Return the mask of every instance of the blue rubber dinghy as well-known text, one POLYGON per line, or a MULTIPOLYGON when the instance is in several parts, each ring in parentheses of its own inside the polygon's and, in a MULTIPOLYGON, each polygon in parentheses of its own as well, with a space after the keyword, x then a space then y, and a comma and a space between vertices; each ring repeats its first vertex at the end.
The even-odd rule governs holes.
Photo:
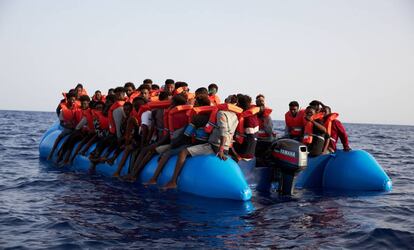
POLYGON ((392 187, 392 181, 385 172, 372 155, 363 150, 353 150, 349 152, 339 150, 332 154, 319 156, 312 158, 308 158, 308 167, 297 176, 296 187, 303 188, 322 188, 325 190, 338 190, 361 191, 391 191, 392 187))
MULTIPOLYGON (((178 189, 181 191, 205 197, 229 199, 246 201, 251 199, 252 193, 237 163, 231 159, 224 161, 213 155, 199 156, 188 158, 178 180, 178 189)), ((39 151, 41 159, 46 159, 53 146, 54 142, 60 133, 61 129, 58 124, 54 124, 44 135, 39 146, 39 151)), ((173 174, 176 157, 172 157, 167 163, 158 180, 158 185, 163 185, 170 179, 173 174)), ((105 176, 112 176, 115 171, 122 156, 122 153, 117 159, 112 167, 106 163, 96 165, 96 172, 105 176)), ((155 156, 145 167, 142 172, 140 178, 140 182, 148 181, 156 169, 158 156, 155 156)), ((90 162, 88 158, 84 156, 78 155, 70 168, 73 170, 88 171, 90 166, 90 162)), ((123 175, 128 174, 129 158, 120 174, 123 175)), ((90 149, 87 155, 95 148, 94 144, 90 149)), ((56 153, 62 144, 62 140, 56 151, 56 153)))

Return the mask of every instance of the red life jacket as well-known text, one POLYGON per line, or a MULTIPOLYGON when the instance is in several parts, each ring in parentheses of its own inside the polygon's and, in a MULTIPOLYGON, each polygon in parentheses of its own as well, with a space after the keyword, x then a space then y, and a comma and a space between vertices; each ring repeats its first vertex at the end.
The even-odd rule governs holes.
POLYGON ((101 95, 101 99, 97 99, 96 95, 95 94, 92 98, 92 101, 97 102, 99 102, 100 101, 105 103, 106 100, 106 96, 105 95, 101 95))
POLYGON ((264 120, 265 118, 269 118, 271 113, 272 113, 272 109, 265 107, 261 116, 259 117, 258 115, 259 123, 259 131, 257 137, 264 140, 272 138, 273 135, 268 133, 264 130, 264 120))
POLYGON ((79 96, 83 96, 84 95, 88 96, 87 92, 85 88, 82 88, 81 93, 80 91, 79 96))
POLYGON ((77 107, 73 105, 71 108, 67 107, 67 105, 66 103, 62 103, 60 104, 63 120, 64 126, 68 127, 69 128, 75 128, 78 122, 76 118, 76 114, 78 109, 77 107))
POLYGON ((210 114, 217 108, 214 106, 202 106, 198 107, 193 107, 193 109, 189 112, 188 119, 189 117, 189 122, 191 122, 192 118, 194 115, 203 114, 210 114))
POLYGON ((239 122, 236 130, 235 137, 235 141, 240 144, 242 144, 244 140, 245 134, 245 128, 244 119, 251 116, 257 115, 260 111, 260 107, 253 106, 239 114, 239 122))
POLYGON ((171 100, 165 100, 161 101, 157 100, 159 101, 152 101, 148 103, 148 106, 152 109, 167 109, 171 104, 171 100))
POLYGON ((115 122, 113 118, 113 111, 118 108, 123 106, 125 102, 123 101, 116 101, 110 108, 108 112, 109 126, 109 130, 111 134, 116 134, 116 127, 115 122))
POLYGON ((215 106, 221 103, 220 98, 216 95, 209 95, 209 100, 210 98, 211 105, 215 106))
POLYGON ((213 131, 214 127, 217 127, 217 112, 220 111, 229 111, 233 112, 237 114, 240 114, 244 111, 241 108, 233 104, 224 103, 212 107, 215 107, 212 111, 210 115, 209 121, 205 127, 205 132, 209 134, 213 131))
POLYGON ((132 103, 134 99, 140 95, 140 91, 136 90, 134 91, 133 91, 129 97, 127 95, 126 98, 126 102, 128 102, 132 103))
POLYGON ((327 118, 326 116, 324 123, 324 126, 327 130, 327 134, 330 136, 331 135, 332 121, 336 119, 340 115, 337 113, 332 113, 328 115, 327 114, 327 118))
POLYGON ((299 137, 303 135, 304 125, 305 124, 304 120, 305 110, 299 110, 296 116, 294 118, 289 110, 285 115, 285 120, 286 126, 289 130, 290 135, 294 137, 299 137))
MULTIPOLYGON (((304 136, 302 142, 307 145, 309 145, 312 143, 313 137, 313 123, 310 121, 306 121, 306 123, 304 129, 304 136)), ((314 120, 322 119, 324 116, 324 114, 322 113, 316 113, 318 114, 314 114, 311 119, 314 120)))
POLYGON ((133 117, 138 120, 137 121, 138 125, 140 126, 142 122, 142 120, 141 118, 143 113, 147 111, 151 110, 150 106, 147 104, 143 105, 142 104, 137 112, 134 108, 131 113, 131 117, 133 117))
POLYGON ((109 118, 102 113, 102 111, 100 111, 94 110, 93 112, 92 110, 93 119, 99 122, 99 128, 102 130, 109 130, 109 118))
POLYGON ((78 109, 75 115, 76 117, 76 122, 78 123, 83 119, 81 118, 85 117, 87 121, 87 127, 82 129, 89 131, 94 131, 93 119, 92 115, 91 110, 92 109, 88 108, 83 110, 82 109, 78 109))
POLYGON ((191 105, 180 105, 173 108, 168 111, 168 124, 168 129, 170 133, 171 136, 175 130, 185 127, 189 122, 188 117, 188 115, 189 111, 194 107, 191 105))

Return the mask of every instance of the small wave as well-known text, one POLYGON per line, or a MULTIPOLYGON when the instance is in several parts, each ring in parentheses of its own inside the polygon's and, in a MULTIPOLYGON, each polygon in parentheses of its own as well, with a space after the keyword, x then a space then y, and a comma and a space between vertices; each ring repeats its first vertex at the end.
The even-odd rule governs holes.
POLYGON ((412 244, 414 241, 414 234, 410 232, 397 230, 388 228, 376 228, 368 233, 362 232, 355 232, 351 233, 346 237, 353 241, 346 245, 350 248, 371 249, 408 249, 412 248, 412 244))

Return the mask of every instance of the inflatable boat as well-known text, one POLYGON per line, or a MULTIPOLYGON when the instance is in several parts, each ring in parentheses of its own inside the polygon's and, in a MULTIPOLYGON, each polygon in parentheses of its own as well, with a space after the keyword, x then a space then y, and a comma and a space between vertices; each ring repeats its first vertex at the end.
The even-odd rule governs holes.
MULTIPOLYGON (((213 155, 192 157, 187 160, 178 180, 178 190, 205 197, 239 200, 243 201, 250 200, 252 196, 251 186, 255 186, 260 191, 269 191, 274 180, 272 170, 274 166, 282 171, 284 189, 288 190, 287 193, 292 193, 293 187, 310 189, 315 188, 326 190, 359 191, 389 191, 393 188, 391 180, 372 155, 362 150, 353 150, 349 152, 339 151, 332 154, 309 158, 305 146, 295 141, 287 139, 275 144, 280 146, 272 149, 273 166, 261 167, 255 167, 255 160, 237 163, 231 159, 224 161, 213 155)), ((62 130, 56 122, 42 137, 39 147, 40 159, 46 159, 56 139, 62 130)), ((173 174, 176 157, 171 157, 158 179, 158 185, 165 185, 173 174)), ((145 182, 151 178, 157 166, 158 156, 154 156, 142 171, 138 181, 145 182)), ((112 166, 105 163, 96 165, 96 172, 105 176, 112 177, 122 156, 122 153, 112 166)), ((86 156, 78 155, 70 167, 74 171, 89 171, 90 161, 86 156)), ((128 172, 129 158, 120 174, 125 176, 128 172)), ((87 155, 95 148, 94 144, 89 150, 87 155)), ((60 148, 64 139, 58 146, 60 148)))

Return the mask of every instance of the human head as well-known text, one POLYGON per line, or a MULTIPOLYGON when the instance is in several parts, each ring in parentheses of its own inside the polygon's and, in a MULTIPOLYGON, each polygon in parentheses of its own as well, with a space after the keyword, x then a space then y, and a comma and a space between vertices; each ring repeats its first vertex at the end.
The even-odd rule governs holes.
POLYGON ((167 100, 169 98, 169 94, 165 91, 161 91, 158 97, 158 98, 160 101, 167 100))
POLYGON ((181 94, 173 96, 171 106, 173 107, 181 105, 185 105, 187 101, 185 97, 182 95, 181 94))
POLYGON ((129 102, 125 102, 123 106, 123 110, 126 116, 128 117, 132 111, 132 104, 129 102))
POLYGON ((75 94, 71 92, 68 92, 66 95, 66 102, 69 107, 72 107, 74 104, 76 100, 75 94))
POLYGON ((165 88, 164 90, 171 95, 173 94, 175 86, 175 83, 173 79, 167 79, 165 82, 165 88))
POLYGON ((155 84, 152 84, 151 89, 151 90, 156 91, 160 89, 159 85, 155 84))
POLYGON ((116 87, 114 91, 116 98, 117 101, 123 101, 125 98, 125 93, 126 93, 124 88, 122 87, 116 87))
POLYGON ((96 90, 95 93, 95 99, 100 100, 101 100, 102 96, 102 94, 100 90, 96 90))
POLYGON ((115 95, 114 88, 109 88, 111 89, 108 89, 107 95, 115 95))
POLYGON ((218 86, 215 84, 213 83, 208 86, 208 91, 210 95, 215 95, 218 91, 218 86))
POLYGON ((307 117, 312 117, 316 112, 316 110, 314 106, 308 106, 305 111, 306 118, 307 117))
POLYGON ((235 95, 230 95, 225 99, 225 103, 233 104, 237 104, 237 96, 235 95))
POLYGON ((139 90, 140 92, 140 96, 147 100, 151 99, 150 98, 150 94, 151 88, 150 86, 146 84, 142 84, 141 86, 140 84, 139 90))
POLYGON ((75 90, 78 94, 82 94, 81 93, 83 89, 83 85, 79 83, 79 84, 76 85, 75 90))
POLYGON ((331 108, 328 106, 324 106, 321 111, 321 112, 325 113, 325 116, 331 114, 331 108))
POLYGON ((89 108, 90 98, 90 97, 86 95, 81 95, 83 96, 80 96, 79 100, 81 105, 81 109, 85 110, 85 109, 89 108))
POLYGON ((195 97, 195 102, 194 106, 210 106, 211 104, 209 97, 207 94, 200 94, 195 97))
POLYGON ((102 111, 105 105, 104 102, 100 101, 99 101, 95 103, 94 108, 94 109, 98 111, 102 111))
POLYGON ((144 86, 145 85, 149 85, 151 87, 153 83, 154 82, 150 79, 146 79, 144 80, 143 81, 144 86))
POLYGON ((296 116, 297 112, 298 114, 299 108, 299 103, 296 101, 291 101, 289 104, 289 110, 292 115, 292 116, 296 116))
POLYGON ((246 95, 240 95, 238 98, 238 103, 237 107, 238 106, 244 110, 245 110, 249 109, 251 105, 251 101, 252 101, 250 96, 246 95))
POLYGON ((128 97, 132 95, 131 94, 135 91, 135 86, 132 82, 128 82, 124 84, 124 88, 126 92, 126 94, 128 97))
POLYGON ((183 90, 183 92, 187 92, 188 90, 188 84, 185 82, 183 82, 179 81, 181 82, 176 82, 175 85, 175 89, 182 88, 183 90))
POLYGON ((260 94, 256 96, 256 106, 263 107, 265 106, 265 99, 264 95, 260 94))
POLYGON ((316 112, 316 113, 320 112, 321 108, 324 106, 322 102, 317 100, 314 100, 310 102, 309 105, 310 106, 314 107, 314 108, 316 112))
POLYGON ((132 104, 135 110, 138 111, 141 106, 146 104, 148 101, 144 97, 140 96, 139 96, 135 98, 134 97, 132 104))
POLYGON ((195 92, 195 96, 202 95, 208 95, 209 92, 208 91, 205 87, 200 87, 202 88, 198 88, 195 92))

